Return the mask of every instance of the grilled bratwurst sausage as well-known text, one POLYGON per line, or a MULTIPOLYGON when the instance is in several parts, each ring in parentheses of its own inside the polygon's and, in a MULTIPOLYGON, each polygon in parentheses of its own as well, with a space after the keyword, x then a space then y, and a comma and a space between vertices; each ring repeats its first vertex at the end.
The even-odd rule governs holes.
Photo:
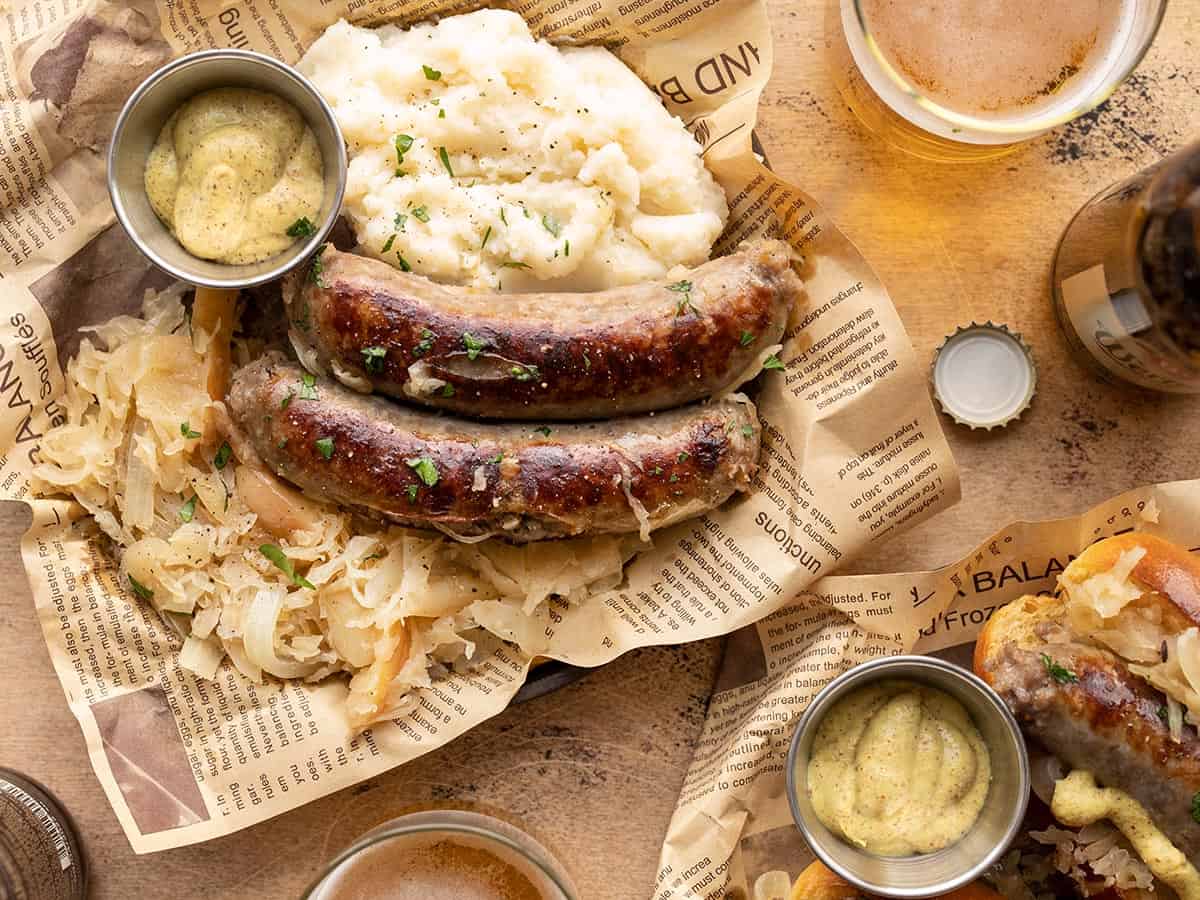
POLYGON ((1186 725, 1180 742, 1173 741, 1164 718, 1164 696, 1132 673, 1127 664, 1106 650, 1079 641, 1065 629, 1066 609, 1061 598, 1025 597, 997 611, 976 644, 975 669, 1007 703, 1024 729, 1072 768, 1091 771, 1101 783, 1127 792, 1139 802, 1175 846, 1194 862, 1200 862, 1200 826, 1192 816, 1192 799, 1200 789, 1200 740, 1194 727, 1186 725))
POLYGON ((598 292, 491 295, 438 285, 420 276, 402 273, 381 261, 326 248, 308 272, 292 275, 283 288, 295 347, 306 367, 330 373, 355 389, 380 393, 467 415, 484 418, 582 420, 667 409, 717 394, 758 373, 750 368, 763 351, 780 340, 801 285, 790 265, 790 248, 780 241, 757 241, 731 255, 705 263, 675 281, 646 283, 598 292))
POLYGON ((461 538, 497 534, 516 542, 584 534, 643 532, 712 510, 737 491, 747 490, 756 469, 761 434, 754 407, 748 401, 726 400, 662 413, 595 423, 550 426, 482 424, 405 408, 382 399, 358 394, 332 381, 316 378, 280 355, 271 355, 236 371, 227 401, 232 416, 267 466, 314 497, 375 512, 401 524, 440 529, 461 538))

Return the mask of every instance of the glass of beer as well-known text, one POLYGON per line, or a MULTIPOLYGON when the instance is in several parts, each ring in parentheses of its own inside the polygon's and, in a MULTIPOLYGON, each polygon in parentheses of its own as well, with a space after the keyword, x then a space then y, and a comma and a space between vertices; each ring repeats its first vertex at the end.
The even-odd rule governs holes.
POLYGON ((365 834, 335 858, 303 896, 303 900, 577 900, 578 895, 565 869, 541 843, 511 824, 488 815, 468 811, 432 810, 403 815, 365 834))
POLYGON ((1004 155, 1023 142, 1082 115, 1104 101, 1136 67, 1150 47, 1166 9, 1167 0, 826 0, 825 42, 835 81, 849 106, 866 127, 895 146, 918 157, 941 161, 971 161, 1004 155))

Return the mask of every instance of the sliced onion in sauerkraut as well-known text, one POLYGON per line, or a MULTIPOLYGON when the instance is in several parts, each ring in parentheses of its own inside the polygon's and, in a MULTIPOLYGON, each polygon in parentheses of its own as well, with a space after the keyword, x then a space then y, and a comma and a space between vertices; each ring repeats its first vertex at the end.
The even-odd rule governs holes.
MULTIPOLYGON (((188 334, 181 287, 145 297, 142 317, 119 317, 95 328, 68 365, 64 402, 66 422, 44 435, 36 488, 43 494, 70 493, 116 545, 122 586, 184 626, 180 664, 211 679, 225 656, 246 677, 259 682, 265 677, 320 679, 339 672, 350 676, 347 712, 354 727, 365 727, 405 708, 411 689, 430 684, 432 672, 470 664, 481 612, 496 604, 520 619, 553 596, 575 603, 621 584, 624 563, 642 546, 636 538, 594 537, 517 547, 491 538, 467 545, 438 534, 365 521, 346 511, 305 496, 264 469, 249 445, 233 429, 223 405, 209 396, 205 365, 220 339, 203 332, 200 347, 188 334), (312 590, 293 580, 258 549, 273 544, 312 590), (216 454, 224 442, 234 450, 219 466, 216 454)), ((238 340, 229 354, 241 366, 263 351, 262 345, 238 340)))
POLYGON ((184 640, 179 657, 180 665, 206 679, 213 679, 220 665, 226 654, 219 642, 205 639, 192 635, 184 640))
POLYGON ((311 663, 280 658, 276 651, 276 635, 278 620, 284 604, 286 593, 281 587, 262 590, 252 602, 243 622, 243 643, 247 656, 253 664, 270 674, 283 678, 301 678, 311 673, 315 668, 311 663))
POLYGON ((1166 704, 1168 713, 1167 720, 1169 730, 1171 738, 1177 743, 1182 741, 1184 721, 1184 708, 1179 702, 1168 694, 1166 704))

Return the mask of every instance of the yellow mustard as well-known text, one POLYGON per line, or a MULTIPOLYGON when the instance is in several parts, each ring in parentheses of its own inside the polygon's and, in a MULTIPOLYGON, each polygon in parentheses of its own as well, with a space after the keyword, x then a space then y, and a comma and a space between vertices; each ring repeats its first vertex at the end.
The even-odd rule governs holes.
POLYGON ((1082 827, 1106 818, 1125 836, 1155 877, 1169 884, 1182 900, 1200 900, 1200 873, 1157 827, 1145 809, 1130 795, 1117 789, 1099 787, 1091 773, 1077 770, 1056 783, 1051 805, 1054 816, 1062 823, 1072 827, 1082 827))
POLYGON ((186 101, 166 122, 148 157, 144 182, 152 208, 186 250, 198 257, 228 264, 256 263, 283 251, 297 239, 310 233, 323 199, 323 162, 315 136, 295 107, 273 94, 244 88, 221 88, 203 92, 186 101))
POLYGON ((817 728, 807 772, 808 787, 816 816, 825 826, 844 839, 874 854, 897 857, 932 852, 953 844, 967 832, 982 811, 991 781, 990 757, 987 746, 962 704, 942 690, 904 681, 880 681, 855 690, 834 704, 817 728))

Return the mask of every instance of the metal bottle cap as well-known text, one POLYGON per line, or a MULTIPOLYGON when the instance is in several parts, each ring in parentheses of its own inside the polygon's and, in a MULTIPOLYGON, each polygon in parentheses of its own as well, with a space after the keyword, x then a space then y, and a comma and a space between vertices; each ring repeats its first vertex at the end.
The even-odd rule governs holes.
POLYGON ((1029 406, 1035 393, 1037 374, 1031 351, 1019 334, 1010 331, 1005 325, 988 322, 959 327, 935 352, 932 368, 933 393, 944 412, 958 423, 974 429, 1001 427, 1018 418, 1029 406))

